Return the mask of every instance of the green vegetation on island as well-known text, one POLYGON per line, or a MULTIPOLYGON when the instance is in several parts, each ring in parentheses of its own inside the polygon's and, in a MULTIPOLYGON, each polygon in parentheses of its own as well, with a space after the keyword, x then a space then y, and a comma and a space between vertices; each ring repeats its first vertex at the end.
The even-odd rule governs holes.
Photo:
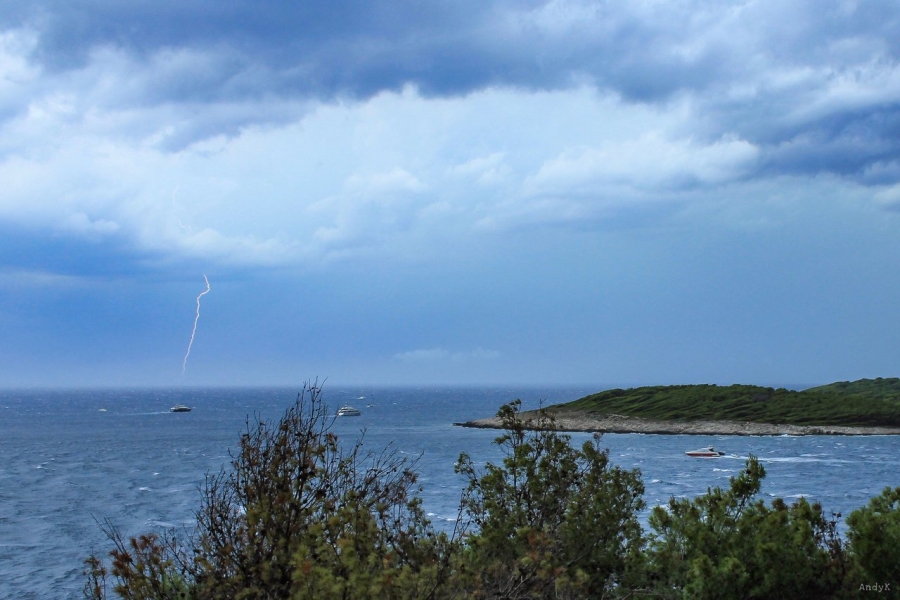
POLYGON ((835 393, 879 400, 888 400, 900 403, 900 378, 878 378, 873 379, 861 379, 853 382, 843 381, 807 389, 804 393, 835 393))
POLYGON ((749 385, 687 385, 653 386, 602 391, 571 402, 547 407, 547 411, 561 416, 573 412, 599 416, 611 414, 657 420, 682 421, 710 420, 799 425, 826 425, 900 427, 900 378, 885 379, 879 378, 872 380, 865 379, 853 382, 842 382, 800 391, 749 385))
POLYGON ((194 529, 126 538, 108 521, 105 528, 111 539, 110 564, 93 554, 86 561, 85 597, 98 600, 115 596, 131 599, 414 599, 587 599, 602 598, 715 599, 860 598, 876 592, 879 598, 897 598, 900 585, 900 487, 887 489, 846 518, 846 540, 838 530, 840 515, 829 514, 817 502, 758 499, 765 469, 752 455, 724 489, 716 487, 696 498, 674 498, 650 511, 645 530, 640 517, 646 509, 640 471, 614 465, 598 434, 577 449, 569 436, 557 430, 551 413, 538 411, 539 428, 527 429, 517 400, 498 411, 505 432, 494 441, 503 449, 503 463, 482 465, 463 453, 455 467, 463 481, 459 518, 452 534, 435 531, 423 511, 414 462, 390 449, 365 454, 359 442, 345 447, 332 432, 318 388, 305 389, 279 422, 249 424, 229 468, 205 480, 194 529))

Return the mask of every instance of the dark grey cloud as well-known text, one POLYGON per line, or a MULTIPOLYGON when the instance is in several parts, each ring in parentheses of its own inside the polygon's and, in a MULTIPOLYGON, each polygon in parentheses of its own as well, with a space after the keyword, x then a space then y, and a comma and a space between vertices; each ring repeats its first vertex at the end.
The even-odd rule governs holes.
POLYGON ((464 91, 486 83, 485 51, 477 39, 478 23, 490 9, 488 4, 443 2, 423 3, 407 1, 385 2, 253 2, 196 0, 184 2, 114 2, 97 0, 78 3, 13 2, 1 9, 6 26, 28 26, 39 30, 39 39, 33 57, 50 70, 66 70, 85 66, 93 50, 109 46, 122 50, 139 59, 151 59, 158 51, 182 49, 210 52, 222 58, 205 80, 186 82, 169 92, 198 99, 210 94, 245 94, 300 93, 326 97, 338 94, 365 96, 413 82, 430 89, 464 91), (242 88, 240 82, 248 70, 268 73, 261 87, 242 88))
MULTIPOLYGON (((760 167, 765 171, 777 174, 830 172, 867 184, 882 184, 896 181, 899 174, 896 167, 886 168, 900 159, 900 104, 895 104, 879 109, 864 111, 849 110, 828 115, 802 128, 795 126, 781 136, 766 140, 756 140, 765 149, 760 167)), ((754 142, 752 131, 747 131, 746 138, 754 142)))
MULTIPOLYGON (((188 0, 179 2, 95 0, 68 2, 9 0, 0 7, 0 28, 30 28, 38 35, 31 59, 52 74, 84 69, 104 49, 123 54, 147 75, 105 101, 129 106, 235 104, 275 99, 361 99, 410 84, 427 96, 462 95, 493 86, 548 90, 587 84, 629 102, 662 104, 690 97, 694 114, 691 135, 713 140, 734 134, 762 148, 761 168, 774 172, 833 172, 863 180, 900 155, 900 85, 900 7, 893 1, 822 3, 816 0, 651 3, 449 0, 423 2, 412 0, 357 1, 253 2, 242 0, 188 0), (840 84, 857 87, 857 98, 840 96, 840 84)), ((261 110, 256 116, 240 115, 194 127, 183 127, 170 146, 181 147, 195 137, 217 132, 231 134, 251 122, 284 120, 295 113, 268 116, 261 110)))
POLYGON ((104 239, 101 243, 78 236, 0 224, 0 254, 3 258, 1 267, 4 271, 23 272, 43 272, 72 277, 113 277, 133 275, 136 265, 155 258, 146 252, 138 253, 127 240, 120 236, 104 239))
POLYGON ((839 48, 869 40, 889 56, 897 57, 897 6, 890 2, 867 2, 850 12, 811 1, 786 3, 787 9, 771 2, 692 3, 635 8, 601 2, 508 2, 391 0, 376 2, 251 2, 234 0, 169 2, 96 0, 73 3, 10 1, 0 11, 0 18, 7 27, 29 25, 40 32, 35 58, 50 69, 70 69, 85 64, 93 49, 112 46, 138 57, 151 57, 161 49, 190 49, 214 52, 224 58, 206 80, 185 83, 172 94, 285 93, 364 96, 412 83, 433 94, 462 94, 491 85, 547 89, 586 79, 640 102, 664 99, 681 90, 703 91, 753 75, 754 66, 828 64, 840 68, 857 53, 871 52, 868 48, 839 48), (270 74, 262 87, 236 85, 246 70, 261 70, 270 74))

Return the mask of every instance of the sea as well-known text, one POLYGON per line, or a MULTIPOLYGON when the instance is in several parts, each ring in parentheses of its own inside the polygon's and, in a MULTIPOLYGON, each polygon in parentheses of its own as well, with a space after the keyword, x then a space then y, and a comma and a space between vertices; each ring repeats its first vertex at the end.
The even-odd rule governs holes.
MULTIPOLYGON (((9 390, 0 392, 0 598, 37 599, 83 598, 83 561, 91 552, 105 556, 112 547, 99 525, 108 521, 127 535, 192 527, 204 478, 229 467, 230 457, 249 421, 278 419, 296 399, 300 388, 202 389, 9 390), (191 412, 173 414, 168 408, 178 403, 193 407, 191 412)), ((762 498, 807 499, 820 502, 827 511, 847 515, 889 486, 899 486, 900 436, 847 436, 771 437, 605 434, 602 441, 616 466, 641 469, 647 507, 664 504, 672 497, 695 497, 716 486, 727 486, 752 454, 759 458, 768 472, 761 491, 762 498), (683 452, 711 445, 728 453, 719 459, 689 458, 683 452)), ((424 509, 437 527, 450 531, 457 520, 463 481, 453 470, 461 452, 467 452, 478 465, 501 462, 503 455, 494 441, 499 431, 458 427, 454 423, 491 416, 505 403, 521 398, 524 410, 575 399, 604 388, 550 387, 406 387, 326 386, 323 397, 332 411, 348 403, 361 411, 361 416, 336 418, 332 429, 343 443, 352 444, 363 434, 365 448, 379 450, 390 444, 401 454, 417 460, 424 509)), ((590 438, 590 434, 574 433, 571 441, 579 445, 590 438)))

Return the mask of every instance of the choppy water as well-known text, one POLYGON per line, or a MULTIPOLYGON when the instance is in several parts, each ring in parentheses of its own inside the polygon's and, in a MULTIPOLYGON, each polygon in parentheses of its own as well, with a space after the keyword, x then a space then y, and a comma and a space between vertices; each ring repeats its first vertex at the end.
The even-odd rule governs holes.
MULTIPOLYGON (((278 418, 295 399, 297 390, 287 389, 0 392, 0 598, 81 598, 83 560, 92 550, 104 554, 110 547, 95 520, 108 519, 128 534, 191 523, 199 501, 199 487, 207 472, 216 472, 227 462, 248 417, 278 418), (195 407, 191 413, 173 414, 167 409, 178 402, 195 407)), ((640 467, 647 490, 645 498, 649 506, 665 503, 670 496, 695 496, 711 486, 724 485, 743 465, 749 453, 759 456, 768 471, 762 494, 790 499, 805 496, 844 516, 887 486, 900 485, 895 462, 900 453, 900 437, 771 437, 673 436, 610 434, 604 437, 614 462, 625 468, 640 467), (716 460, 690 459, 682 452, 711 444, 730 454, 716 460)), ((400 452, 418 456, 425 509, 439 526, 449 527, 456 517, 462 481, 453 473, 453 463, 464 450, 478 463, 502 459, 492 443, 497 431, 456 428, 451 423, 492 415, 502 403, 522 397, 525 408, 574 399, 597 389, 405 388, 326 388, 325 399, 334 409, 347 402, 362 410, 363 416, 337 419, 334 430, 343 440, 353 441, 365 427, 367 445, 377 449, 393 441, 400 452)), ((588 438, 587 434, 573 434, 576 444, 588 438)))

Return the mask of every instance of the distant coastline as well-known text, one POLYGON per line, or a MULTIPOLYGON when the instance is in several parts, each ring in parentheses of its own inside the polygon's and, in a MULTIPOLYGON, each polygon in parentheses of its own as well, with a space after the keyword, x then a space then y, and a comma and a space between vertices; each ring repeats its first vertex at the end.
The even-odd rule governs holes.
MULTIPOLYGON (((555 427, 563 431, 662 434, 770 436, 787 435, 900 435, 900 378, 880 378, 838 382, 801 391, 741 384, 722 386, 706 384, 659 386, 607 390, 569 402, 545 407, 545 411, 555 419, 555 427)), ((502 428, 502 420, 496 416, 457 424, 465 427, 502 428)), ((520 414, 522 420, 532 422, 531 428, 537 428, 538 411, 528 411, 520 414)))
MULTIPOLYGON (((776 436, 783 435, 801 436, 814 435, 900 435, 900 427, 777 424, 718 420, 703 420, 687 421, 661 420, 626 416, 614 414, 602 415, 573 412, 563 414, 554 414, 556 427, 562 431, 575 432, 625 433, 680 435, 776 436)), ((463 427, 476 428, 503 429, 502 420, 498 417, 491 417, 454 424, 463 427)), ((528 423, 535 423, 538 415, 534 410, 520 414, 528 429, 528 423)))

